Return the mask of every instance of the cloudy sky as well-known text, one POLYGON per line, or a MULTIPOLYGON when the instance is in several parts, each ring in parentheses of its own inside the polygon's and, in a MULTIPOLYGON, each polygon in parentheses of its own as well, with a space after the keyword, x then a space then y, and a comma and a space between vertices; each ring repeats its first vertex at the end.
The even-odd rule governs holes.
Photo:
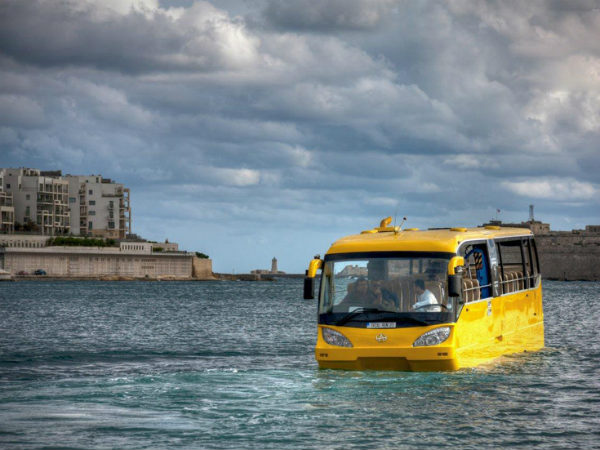
POLYGON ((374 226, 387 215, 407 216, 409 227, 474 226, 497 216, 507 222, 527 220, 529 204, 535 204, 536 218, 552 224, 552 229, 570 229, 600 222, 600 1, 538 1, 256 0, 170 1, 148 0, 0 0, 0 167, 26 166, 75 174, 103 174, 131 187, 134 231, 150 239, 179 241, 185 249, 203 251, 213 258, 215 272, 240 272, 269 267, 272 256, 277 256, 281 270, 300 273, 314 253, 323 253, 335 238, 374 226))

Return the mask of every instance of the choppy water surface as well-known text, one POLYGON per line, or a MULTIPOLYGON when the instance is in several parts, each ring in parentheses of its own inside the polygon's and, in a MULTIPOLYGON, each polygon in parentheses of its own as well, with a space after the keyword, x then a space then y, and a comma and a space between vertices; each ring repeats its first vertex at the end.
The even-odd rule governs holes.
POLYGON ((121 282, 21 282, 0 284, 0 447, 5 448, 309 448, 426 448, 451 446, 457 448, 600 448, 600 283, 544 282, 546 349, 538 353, 506 357, 493 366, 450 373, 349 372, 318 370, 313 354, 316 325, 316 303, 301 300, 301 280, 270 283, 218 282, 211 283, 121 282))

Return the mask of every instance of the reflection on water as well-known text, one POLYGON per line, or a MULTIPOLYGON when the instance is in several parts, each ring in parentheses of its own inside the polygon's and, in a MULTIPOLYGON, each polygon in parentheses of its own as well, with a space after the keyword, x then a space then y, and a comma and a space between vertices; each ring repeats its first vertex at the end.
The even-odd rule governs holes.
POLYGON ((3 448, 27 448, 57 445, 65 447, 182 448, 406 448, 424 447, 490 448, 507 447, 544 448, 597 448, 600 435, 600 343, 596 337, 600 316, 600 283, 544 283, 546 348, 541 352, 506 356, 490 365, 451 373, 355 372, 318 370, 313 355, 316 327, 316 303, 301 300, 302 281, 282 281, 274 283, 22 282, 0 284, 0 443, 3 448))

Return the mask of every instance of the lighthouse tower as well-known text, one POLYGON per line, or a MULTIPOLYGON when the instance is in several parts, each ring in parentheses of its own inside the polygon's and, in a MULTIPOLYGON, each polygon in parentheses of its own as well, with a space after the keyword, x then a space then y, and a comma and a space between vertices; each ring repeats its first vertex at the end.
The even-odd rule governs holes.
POLYGON ((277 273, 278 271, 277 260, 274 256, 272 260, 271 273, 277 273))

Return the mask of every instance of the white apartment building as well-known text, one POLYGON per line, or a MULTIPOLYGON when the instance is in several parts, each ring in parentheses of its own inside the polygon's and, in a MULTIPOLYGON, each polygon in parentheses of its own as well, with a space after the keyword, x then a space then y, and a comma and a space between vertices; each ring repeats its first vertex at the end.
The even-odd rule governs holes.
POLYGON ((86 182, 81 180, 79 176, 74 176, 68 175, 64 177, 69 182, 69 206, 71 221, 71 234, 86 236, 88 233, 87 198, 86 193, 86 182))
POLYGON ((67 175, 63 177, 69 183, 69 203, 71 215, 71 232, 75 235, 89 235, 108 238, 124 239, 127 234, 131 234, 131 223, 130 190, 123 185, 98 175, 81 176, 75 175, 67 175))
POLYGON ((60 171, 43 171, 27 168, 0 168, 0 233, 12 233, 16 231, 29 231, 49 236, 68 234, 123 239, 131 232, 130 190, 123 185, 98 175, 83 176, 77 175, 63 175, 60 171))
POLYGON ((14 211, 13 198, 12 193, 5 192, 4 185, 4 169, 0 169, 0 233, 4 233, 6 234, 14 232, 14 211))
POLYGON ((7 168, 3 170, 2 180, 4 192, 11 194, 14 211, 14 229, 18 225, 27 227, 31 231, 50 236, 70 233, 70 221, 68 203, 68 182, 52 175, 48 176, 36 169, 22 168, 7 168))

